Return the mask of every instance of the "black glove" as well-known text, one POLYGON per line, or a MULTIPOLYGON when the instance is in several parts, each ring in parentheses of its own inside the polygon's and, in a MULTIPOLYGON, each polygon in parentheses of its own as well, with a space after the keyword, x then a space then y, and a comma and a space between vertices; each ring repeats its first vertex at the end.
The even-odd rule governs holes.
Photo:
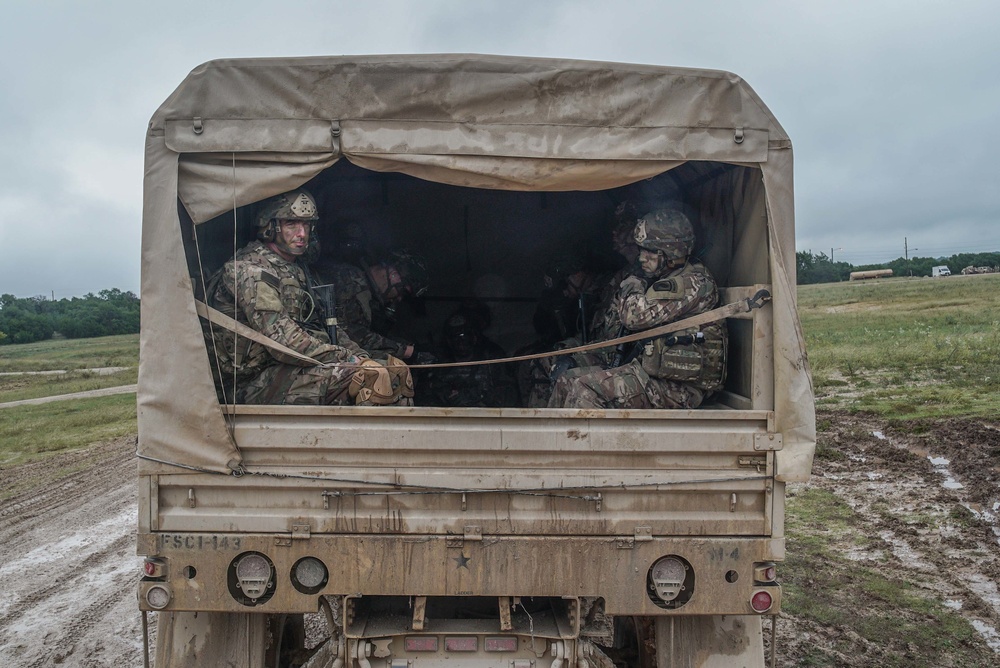
POLYGON ((570 369, 577 367, 577 363, 571 355, 564 355, 559 357, 552 367, 549 376, 551 382, 556 382, 560 376, 570 369))

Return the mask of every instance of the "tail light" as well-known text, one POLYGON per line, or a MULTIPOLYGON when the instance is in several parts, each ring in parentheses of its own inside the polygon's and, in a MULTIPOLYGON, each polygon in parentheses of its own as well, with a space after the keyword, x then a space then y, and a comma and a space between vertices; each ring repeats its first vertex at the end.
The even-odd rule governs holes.
POLYGON ((773 601, 771 594, 766 591, 760 590, 753 593, 750 603, 751 607, 755 612, 764 613, 772 607, 773 601))
POLYGON ((170 590, 167 586, 160 584, 156 584, 149 588, 146 592, 145 598, 150 607, 156 610, 162 610, 168 605, 172 597, 170 590))

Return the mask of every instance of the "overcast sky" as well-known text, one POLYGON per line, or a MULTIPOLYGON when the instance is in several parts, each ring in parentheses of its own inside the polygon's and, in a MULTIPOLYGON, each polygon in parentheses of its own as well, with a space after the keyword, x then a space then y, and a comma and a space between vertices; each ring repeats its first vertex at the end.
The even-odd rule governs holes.
POLYGON ((857 264, 875 263, 903 256, 905 242, 911 257, 1000 250, 1000 171, 989 156, 1000 155, 1000 6, 996 0, 937 2, 914 0, 821 1, 765 0, 735 2, 564 0, 277 1, 271 0, 144 2, 140 0, 4 0, 0 51, 0 293, 72 297, 113 287, 138 292, 144 131, 153 112, 195 66, 215 58, 393 53, 486 53, 629 62, 728 70, 741 75, 758 93, 793 139, 796 171, 797 248, 857 264))

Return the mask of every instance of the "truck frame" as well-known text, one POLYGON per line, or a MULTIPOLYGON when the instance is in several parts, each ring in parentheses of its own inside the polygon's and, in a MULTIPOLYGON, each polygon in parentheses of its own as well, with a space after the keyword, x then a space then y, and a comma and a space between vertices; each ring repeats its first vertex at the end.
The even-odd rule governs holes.
POLYGON ((576 666, 764 666, 763 619, 781 610, 785 483, 808 479, 815 443, 813 395, 796 307, 791 141, 743 79, 726 72, 612 63, 473 55, 419 55, 220 60, 197 67, 153 115, 146 137, 139 390, 138 553, 146 558, 137 596, 142 613, 157 612, 156 666, 467 666, 529 668, 576 666), (297 406, 237 404, 216 367, 210 333, 217 326, 203 297, 208 278, 253 235, 255 204, 294 187, 306 187, 318 198, 323 248, 338 242, 323 230, 357 222, 377 245, 405 246, 427 256, 432 288, 423 308, 400 313, 400 325, 432 333, 470 293, 494 309, 489 333, 509 351, 532 340, 531 317, 547 258, 573 240, 598 246, 616 205, 626 200, 682 206, 698 228, 698 255, 719 280, 724 303, 746 301, 766 289, 770 302, 726 319, 730 343, 726 389, 697 410, 297 406), (328 638, 307 648, 304 618, 322 612, 328 638))

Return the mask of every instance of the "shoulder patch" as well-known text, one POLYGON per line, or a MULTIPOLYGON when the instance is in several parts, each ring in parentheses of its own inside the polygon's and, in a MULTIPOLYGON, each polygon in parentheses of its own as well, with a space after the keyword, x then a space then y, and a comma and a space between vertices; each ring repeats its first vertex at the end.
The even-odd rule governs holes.
POLYGON ((261 280, 257 281, 255 285, 254 304, 254 310, 259 311, 281 312, 283 309, 280 293, 278 287, 269 280, 270 278, 277 282, 276 278, 266 272, 261 272, 261 280))
POLYGON ((265 271, 260 272, 260 280, 275 288, 280 288, 281 282, 278 276, 265 271))
POLYGON ((652 300, 677 299, 681 298, 690 287, 690 282, 687 276, 681 275, 670 278, 660 280, 654 283, 646 292, 646 298, 652 300))

